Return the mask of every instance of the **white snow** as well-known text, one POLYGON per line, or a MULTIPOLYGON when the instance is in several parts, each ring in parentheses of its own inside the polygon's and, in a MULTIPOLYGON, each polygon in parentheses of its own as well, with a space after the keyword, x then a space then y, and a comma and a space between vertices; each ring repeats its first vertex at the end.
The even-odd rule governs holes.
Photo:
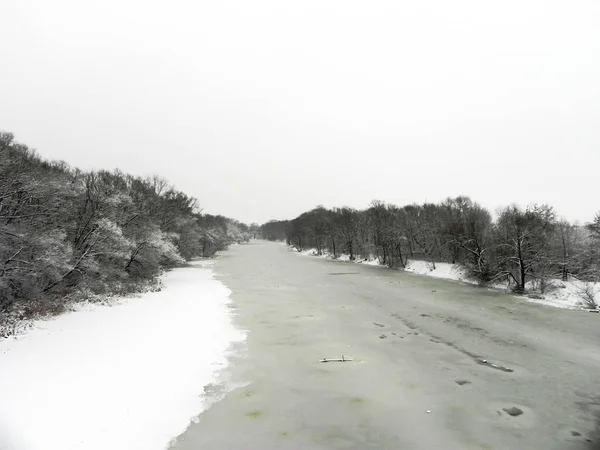
POLYGON ((366 260, 358 261, 356 262, 360 263, 373 266, 380 266, 381 264, 381 263, 378 258, 369 258, 366 260))
POLYGON ((434 266, 431 262, 418 260, 409 260, 405 269, 406 271, 418 274, 426 275, 431 277, 447 279, 459 281, 466 281, 465 271, 459 266, 455 264, 436 262, 434 266))
POLYGON ((162 291, 119 300, 114 306, 87 304, 72 312, 35 323, 35 328, 23 336, 0 341, 0 450, 164 450, 177 435, 185 431, 190 421, 209 406, 203 394, 204 386, 218 381, 223 369, 227 364, 231 343, 245 339, 245 334, 233 326, 228 296, 231 292, 214 278, 209 264, 197 262, 190 267, 173 270, 164 276, 162 291))
POLYGON ((293 247, 287 246, 292 250, 301 255, 306 256, 312 256, 330 259, 335 259, 339 261, 346 262, 352 262, 370 265, 377 266, 381 265, 379 259, 371 255, 368 259, 363 259, 351 261, 350 259, 350 255, 346 254, 341 254, 334 258, 333 254, 323 251, 321 255, 319 255, 317 249, 312 249, 304 250, 299 252, 293 247))
MULTIPOLYGON (((549 280, 549 286, 540 299, 532 298, 527 298, 528 301, 554 307, 572 309, 588 308, 582 302, 582 290, 587 283, 572 278, 568 281, 563 281, 559 279, 553 279, 549 280)), ((596 293, 597 300, 600 300, 597 294, 600 289, 597 285, 592 285, 596 293)), ((526 287, 535 289, 532 283, 528 283, 526 287)))
MULTIPOLYGON (((541 298, 533 298, 526 296, 520 297, 530 302, 560 308, 576 309, 587 308, 582 303, 582 291, 587 283, 572 278, 566 282, 559 279, 547 279, 548 287, 543 294, 538 294, 541 298)), ((416 274, 475 284, 475 281, 467 278, 465 269, 457 264, 435 262, 435 268, 431 262, 419 260, 409 260, 404 270, 416 274)), ((378 258, 371 257, 366 260, 356 260, 352 262, 376 266, 381 264, 378 258)), ((309 256, 317 256, 317 252, 314 248, 300 252, 298 254, 309 256)), ((592 286, 596 294, 596 299, 600 304, 600 282, 592 286)), ((509 287, 506 282, 497 282, 492 287, 505 290, 509 287)), ((539 292, 539 287, 531 282, 527 284, 527 291, 539 292)), ((336 259, 339 261, 350 262, 349 255, 341 255, 336 259)), ((333 259, 333 255, 324 252, 320 257, 333 259)))

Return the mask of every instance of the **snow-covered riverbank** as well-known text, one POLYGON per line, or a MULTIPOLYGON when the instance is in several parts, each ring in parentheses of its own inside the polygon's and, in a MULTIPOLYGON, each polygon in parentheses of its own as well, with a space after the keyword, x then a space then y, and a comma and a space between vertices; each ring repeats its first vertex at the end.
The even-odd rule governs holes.
MULTIPOLYGON (((560 279, 548 279, 546 292, 522 297, 528 301, 558 308, 577 309, 587 309, 591 308, 590 304, 586 303, 586 299, 599 297, 600 293, 600 284, 583 282, 571 277, 568 282, 560 279)), ((439 262, 435 263, 435 268, 430 262, 419 260, 408 260, 404 270, 411 273, 467 283, 476 284, 474 280, 469 279, 464 268, 457 264, 439 262)), ((317 249, 309 249, 298 253, 305 256, 316 256, 346 262, 377 266, 381 266, 380 259, 373 257, 363 260, 350 261, 349 255, 342 254, 336 258, 325 252, 318 256, 317 249)), ((490 287, 509 291, 508 283, 499 281, 490 287)), ((535 293, 540 290, 532 281, 527 284, 527 289, 535 293)))
POLYGON ((162 291, 120 300, 112 305, 86 305, 73 312, 35 323, 35 328, 23 336, 0 341, 0 450, 136 450, 164 450, 170 441, 185 430, 190 420, 207 408, 207 401, 203 394, 205 385, 217 382, 222 369, 226 367, 231 344, 245 339, 245 333, 234 327, 229 306, 229 290, 213 277, 209 262, 198 262, 189 267, 174 270, 164 275, 162 291))

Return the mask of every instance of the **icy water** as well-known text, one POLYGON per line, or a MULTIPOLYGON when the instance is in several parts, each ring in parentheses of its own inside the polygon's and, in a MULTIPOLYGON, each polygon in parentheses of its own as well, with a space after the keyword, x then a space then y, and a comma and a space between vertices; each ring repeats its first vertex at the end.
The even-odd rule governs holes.
POLYGON ((281 244, 255 242, 230 249, 215 263, 216 276, 230 289, 237 325, 248 331, 247 341, 232 362, 231 382, 241 386, 227 393, 180 436, 172 448, 176 450, 215 449, 599 449, 597 427, 600 410, 600 319, 599 315, 535 305, 518 298, 482 288, 380 268, 307 257, 293 253, 281 244), (341 354, 354 361, 320 363, 322 358, 341 358, 341 354))

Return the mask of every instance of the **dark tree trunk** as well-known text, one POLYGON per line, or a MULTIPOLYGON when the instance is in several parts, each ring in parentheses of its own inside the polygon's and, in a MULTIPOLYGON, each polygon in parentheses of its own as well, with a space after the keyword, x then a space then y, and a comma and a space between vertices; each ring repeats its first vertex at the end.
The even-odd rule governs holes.
POLYGON ((397 245, 398 256, 400 260, 400 264, 404 269, 406 266, 406 265, 403 258, 402 249, 401 250, 402 245, 400 241, 397 245))
POLYGON ((563 233, 562 237, 563 255, 562 280, 564 281, 568 281, 568 253, 567 246, 565 241, 564 232, 563 233))
POLYGON ((522 244, 519 239, 517 245, 519 265, 519 283, 518 288, 519 292, 523 292, 525 291, 525 287, 526 271, 525 264, 523 260, 522 249, 522 244))

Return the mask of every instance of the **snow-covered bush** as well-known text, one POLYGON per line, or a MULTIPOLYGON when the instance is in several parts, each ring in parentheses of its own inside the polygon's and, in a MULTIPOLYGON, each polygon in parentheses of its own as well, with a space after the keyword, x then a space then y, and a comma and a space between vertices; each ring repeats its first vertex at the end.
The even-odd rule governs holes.
POLYGON ((595 283, 585 282, 580 285, 577 290, 577 294, 581 301, 582 306, 586 308, 593 309, 597 309, 598 307, 596 299, 598 288, 595 283))

